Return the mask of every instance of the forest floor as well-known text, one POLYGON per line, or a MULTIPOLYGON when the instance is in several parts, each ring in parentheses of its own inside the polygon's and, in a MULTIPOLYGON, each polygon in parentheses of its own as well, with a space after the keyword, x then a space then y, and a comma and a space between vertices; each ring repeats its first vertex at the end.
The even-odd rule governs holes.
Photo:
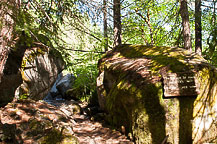
MULTIPOLYGON (((110 129, 108 126, 109 125, 105 126, 105 122, 103 121, 97 121, 91 120, 95 118, 90 116, 89 116, 83 114, 79 115, 74 115, 74 119, 76 122, 75 126, 73 128, 75 136, 78 138, 80 143, 83 144, 132 144, 134 143, 129 140, 128 140, 126 136, 122 134, 118 131, 110 129)), ((81 107, 84 109, 86 106, 86 104, 81 104, 81 107)))
MULTIPOLYGON (((17 143, 34 144, 45 135, 48 135, 44 132, 49 130, 50 128, 42 127, 42 123, 46 120, 52 122, 53 127, 56 119, 61 115, 67 118, 64 125, 70 126, 71 128, 70 134, 77 138, 80 144, 133 144, 127 137, 120 132, 112 129, 107 126, 105 126, 105 122, 103 120, 95 121, 93 117, 88 113, 87 108, 87 103, 76 103, 80 106, 81 110, 75 109, 75 102, 67 101, 54 101, 50 102, 38 101, 39 102, 30 101, 28 102, 21 102, 11 103, 4 107, 0 109, 0 139, 3 132, 6 133, 10 133, 10 136, 14 135, 13 140, 8 143, 12 143, 16 142, 17 143), (32 124, 32 118, 40 122, 37 126, 39 129, 35 128, 35 126, 31 126, 32 124), (16 129, 13 134, 12 129, 16 129), (4 132, 4 126, 7 129, 4 132), (42 131, 43 128, 46 129, 42 131), (17 133, 19 129, 19 134, 17 133)), ((62 122, 55 122, 62 126, 63 121, 62 122)), ((0 140, 2 144, 7 142, 0 140)))

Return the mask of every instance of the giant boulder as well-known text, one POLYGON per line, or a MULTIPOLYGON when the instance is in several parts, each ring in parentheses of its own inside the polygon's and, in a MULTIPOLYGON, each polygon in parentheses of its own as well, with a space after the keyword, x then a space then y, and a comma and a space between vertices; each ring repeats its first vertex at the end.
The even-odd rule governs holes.
POLYGON ((67 90, 69 90, 71 87, 72 89, 73 83, 75 80, 75 76, 72 74, 68 74, 64 76, 57 82, 56 87, 56 88, 62 96, 62 97, 66 98, 66 94, 67 90))
POLYGON ((48 49, 44 47, 38 47, 36 48, 35 48, 25 52, 25 54, 23 58, 21 72, 23 83, 17 88, 16 93, 16 97, 21 98, 29 98, 35 100, 41 100, 45 98, 48 93, 55 82, 59 73, 63 70, 64 66, 64 62, 59 52, 53 49, 48 49))
POLYGON ((64 66, 64 62, 59 52, 52 48, 48 49, 48 48, 42 45, 38 44, 34 44, 33 47, 27 49, 26 46, 19 46, 15 49, 11 51, 8 57, 4 67, 4 73, 1 79, 0 84, 0 106, 3 106, 10 102, 14 99, 21 99, 28 98, 32 99, 37 100, 43 99, 47 94, 54 83, 59 73, 63 70, 64 66))
POLYGON ((217 73, 216 69, 200 56, 180 48, 160 47, 137 45, 122 45, 115 48, 99 60, 99 75, 97 79, 98 96, 100 107, 108 112, 106 119, 117 128, 124 128, 127 134, 133 138, 137 144, 158 144, 166 141, 174 144, 183 143, 194 143, 217 142, 217 82, 217 73))

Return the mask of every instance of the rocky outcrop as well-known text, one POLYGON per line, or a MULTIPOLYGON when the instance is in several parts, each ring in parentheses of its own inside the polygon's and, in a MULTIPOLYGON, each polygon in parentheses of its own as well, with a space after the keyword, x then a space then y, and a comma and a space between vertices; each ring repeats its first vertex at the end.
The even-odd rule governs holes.
POLYGON ((46 49, 43 47, 38 47, 26 52, 23 58, 21 71, 23 83, 20 85, 16 92, 16 97, 22 98, 26 98, 27 97, 34 100, 40 100, 44 99, 55 82, 59 73, 62 71, 64 67, 64 63, 60 53, 53 49, 53 50, 46 49))
POLYGON ((56 87, 59 92, 62 96, 63 97, 67 99, 67 98, 66 94, 67 90, 71 89, 73 85, 73 83, 75 80, 75 76, 72 74, 68 74, 64 76, 63 76, 59 82, 58 80, 58 84, 57 82, 56 87))
POLYGON ((137 45, 123 45, 116 47, 99 60, 99 75, 97 80, 98 96, 100 107, 109 113, 106 118, 110 123, 119 128, 124 128, 129 136, 132 136, 135 142, 141 144, 158 144, 166 141, 173 144, 184 143, 192 143, 217 142, 217 83, 217 70, 200 56, 180 48, 160 47, 137 45))
POLYGON ((62 100, 63 98, 60 94, 56 87, 57 83, 60 81, 63 76, 63 73, 60 73, 57 78, 55 82, 50 90, 48 94, 44 99, 45 100, 56 100, 57 99, 62 100))
POLYGON ((44 98, 47 94, 54 83, 59 73, 63 70, 64 66, 64 62, 59 52, 53 49, 49 49, 44 46, 38 44, 34 44, 34 47, 26 49, 26 46, 19 46, 9 54, 5 67, 4 71, 4 75, 2 77, 0 84, 0 106, 6 105, 7 103, 12 101, 14 98, 17 99, 21 98, 22 99, 29 98, 35 100, 39 100, 44 98))
POLYGON ((73 99, 75 100, 76 98, 76 100, 78 99, 74 96, 72 96, 72 97, 67 94, 67 91, 72 89, 75 79, 75 76, 74 75, 70 73, 66 74, 61 73, 59 74, 57 79, 47 96, 46 96, 44 100, 61 100, 65 99, 69 100, 73 99))

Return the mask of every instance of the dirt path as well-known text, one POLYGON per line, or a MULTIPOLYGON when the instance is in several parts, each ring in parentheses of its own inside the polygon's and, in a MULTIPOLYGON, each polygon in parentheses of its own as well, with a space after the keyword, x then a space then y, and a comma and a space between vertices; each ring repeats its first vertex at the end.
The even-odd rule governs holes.
MULTIPOLYGON (((73 124, 73 130, 74 134, 78 139, 80 144, 132 144, 134 143, 129 140, 128 140, 126 136, 121 134, 119 131, 111 130, 110 128, 106 127, 104 127, 102 123, 91 120, 91 116, 86 114, 84 111, 82 114, 76 114, 72 116, 73 124)), ((87 105, 86 103, 79 103, 80 107, 84 110, 87 105)))
MULTIPOLYGON (((41 143, 41 141, 45 141, 50 140, 52 144, 57 140, 59 144, 65 144, 63 134, 67 134, 67 136, 72 137, 76 137, 77 141, 81 144, 134 144, 118 131, 112 130, 102 125, 102 123, 91 120, 90 116, 85 113, 80 111, 86 106, 82 103, 78 103, 74 101, 54 101, 50 102, 38 101, 39 102, 31 101, 18 101, 20 102, 10 103, 5 107, 0 109, 0 144, 8 143, 19 144, 34 144, 41 143), (59 134, 57 130, 61 131, 59 134), (51 135, 52 133, 56 136, 51 135), (63 131, 63 126, 65 131, 63 131), (82 109, 80 110, 80 106, 82 109)), ((73 141, 69 140, 70 144, 73 141)))
POLYGON ((97 122, 91 121, 88 119, 83 115, 78 115, 73 118, 75 118, 74 120, 78 123, 74 125, 73 130, 75 135, 79 140, 80 144, 134 144, 126 138, 126 136, 122 135, 120 132, 109 129, 110 128, 103 127, 101 123, 97 122))

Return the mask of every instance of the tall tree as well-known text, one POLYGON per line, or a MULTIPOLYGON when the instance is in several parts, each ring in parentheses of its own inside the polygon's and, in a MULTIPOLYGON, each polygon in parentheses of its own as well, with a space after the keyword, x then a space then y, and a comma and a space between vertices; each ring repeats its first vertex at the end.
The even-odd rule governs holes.
POLYGON ((120 0, 113 0, 113 9, 114 25, 114 46, 120 45, 121 43, 121 7, 120 0))
POLYGON ((217 34, 216 19, 216 9, 215 9, 217 1, 215 0, 213 0, 212 5, 213 3, 213 12, 212 17, 210 22, 211 28, 209 37, 207 39, 207 43, 209 46, 209 56, 212 60, 213 62, 213 60, 216 61, 214 57, 215 55, 214 51, 215 52, 217 48, 217 34))
POLYGON ((8 57, 8 56, 10 49, 10 45, 12 44, 12 40, 14 31, 15 22, 13 18, 13 16, 17 9, 20 5, 20 1, 18 0, 2 0, 0 3, 0 81, 1 83, 1 78, 3 74, 4 66, 8 57))
POLYGON ((201 0, 195 0, 195 52, 199 54, 200 55, 202 55, 202 33, 201 18, 201 0))
POLYGON ((192 51, 191 35, 190 29, 189 16, 188 9, 187 0, 180 0, 180 12, 182 19, 183 32, 184 44, 184 48, 188 50, 192 51))
POLYGON ((108 51, 108 36, 107 21, 107 0, 103 0, 103 18, 104 32, 104 37, 105 45, 104 48, 105 46, 105 51, 108 51))

